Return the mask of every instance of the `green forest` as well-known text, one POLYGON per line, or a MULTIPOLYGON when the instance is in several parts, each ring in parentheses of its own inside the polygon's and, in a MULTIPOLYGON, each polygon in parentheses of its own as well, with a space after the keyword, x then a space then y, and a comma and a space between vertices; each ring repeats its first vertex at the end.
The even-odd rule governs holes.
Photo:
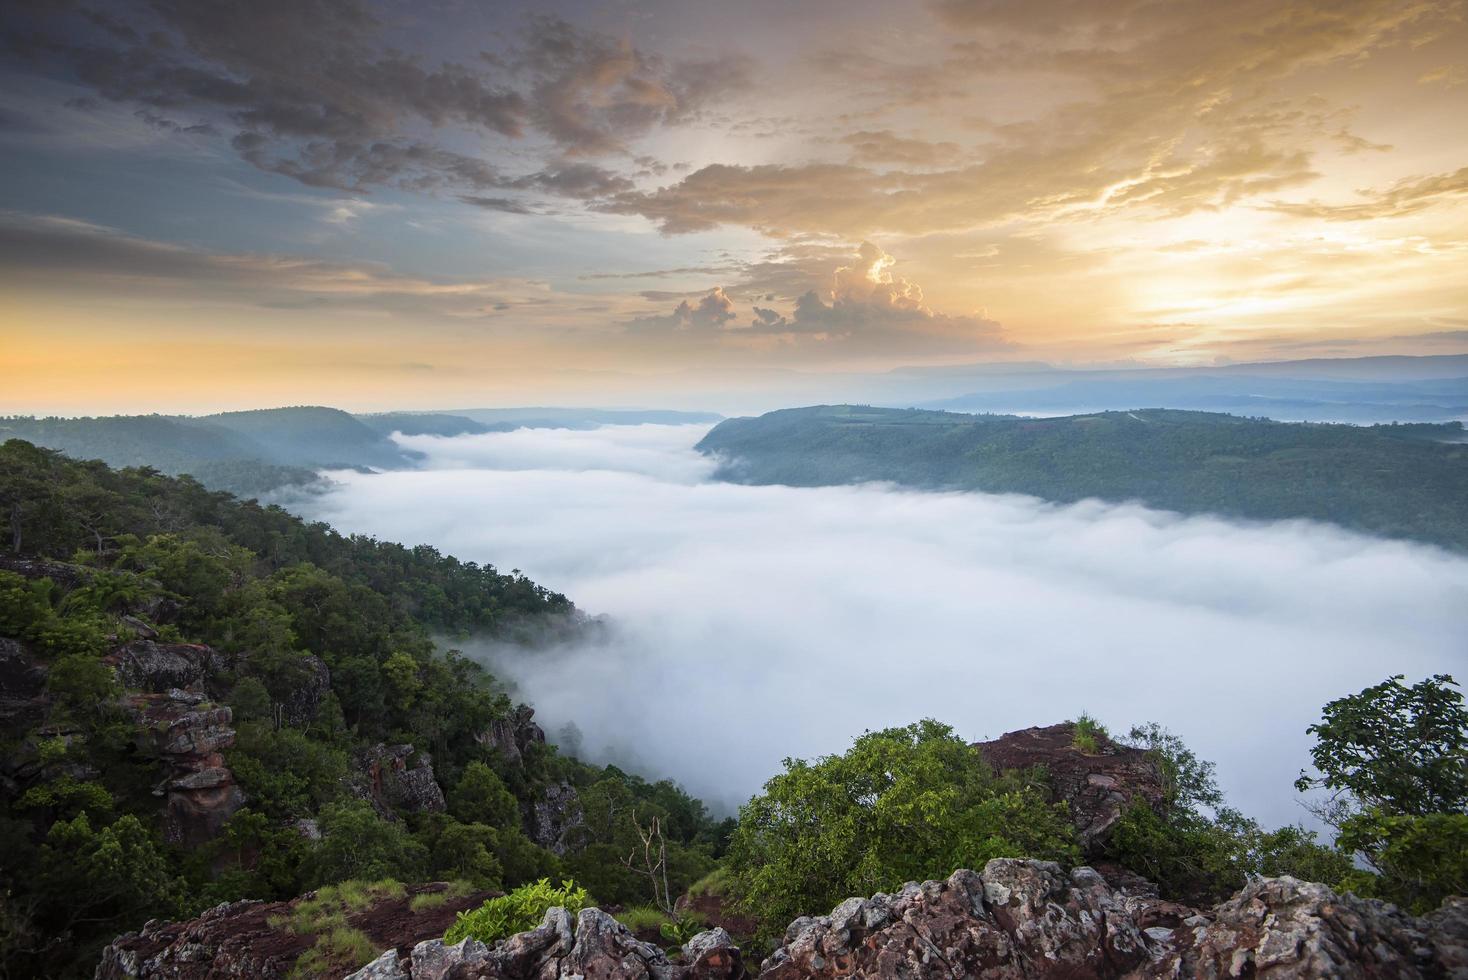
MULTIPOLYGON (((320 889, 299 911, 306 929, 326 904, 403 891, 400 882, 449 881, 453 888, 509 892, 458 920, 450 934, 491 940, 537 923, 547 904, 614 908, 627 925, 682 942, 705 921, 682 897, 712 900, 745 943, 769 944, 793 917, 1001 856, 1114 862, 1150 877, 1170 896, 1197 903, 1226 897, 1252 875, 1289 873, 1425 910, 1468 885, 1468 712, 1451 677, 1405 684, 1400 677, 1325 706, 1300 790, 1325 789, 1332 804, 1320 816, 1339 833, 1334 847, 1299 827, 1268 829, 1227 807, 1209 764, 1155 724, 1114 737, 1084 715, 1072 724, 1077 752, 1123 743, 1152 754, 1166 778, 1164 799, 1131 807, 1101 852, 1084 853, 1064 802, 1053 799, 1043 769, 996 772, 949 727, 933 720, 861 734, 844 754, 790 761, 735 816, 721 819, 673 783, 579 760, 547 743, 492 675, 442 643, 442 636, 490 636, 522 643, 532 657, 535 637, 584 628, 572 602, 524 578, 420 548, 353 536, 147 468, 117 470, 12 439, 0 446, 0 694, 0 976, 90 976, 102 945, 151 918, 188 918, 225 900, 281 899, 320 889), (237 789, 229 806, 204 813, 173 808, 201 786, 237 789), (178 779, 179 758, 197 766, 178 779)), ((350 966, 376 955, 364 938, 335 928, 300 962, 350 966)))
POLYGON ((1461 422, 1359 426, 1284 422, 1199 412, 1156 409, 1039 419, 846 405, 793 409, 721 422, 698 444, 701 451, 721 457, 721 478, 745 483, 819 486, 884 481, 917 488, 1028 494, 1063 504, 1090 498, 1116 502, 1131 501, 1188 514, 1206 513, 1253 520, 1312 519, 1375 534, 1468 549, 1468 443, 1461 422))

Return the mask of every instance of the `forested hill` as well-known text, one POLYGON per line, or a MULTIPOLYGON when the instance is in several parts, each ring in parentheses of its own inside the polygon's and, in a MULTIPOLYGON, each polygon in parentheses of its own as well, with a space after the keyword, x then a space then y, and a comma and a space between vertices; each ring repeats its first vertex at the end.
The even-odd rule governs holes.
MULTIPOLYGON (((351 536, 151 470, 113 470, 12 439, 0 445, 0 852, 0 977, 92 977, 102 945, 150 919, 185 919, 238 898, 282 899, 351 879, 402 894, 402 882, 455 880, 454 896, 573 876, 606 903, 646 902, 646 881, 621 861, 639 843, 635 826, 663 827, 671 887, 681 889, 710 870, 728 830, 678 787, 560 756, 530 716, 476 663, 438 647, 433 637, 468 631, 507 642, 581 628, 570 601, 524 578, 420 548, 351 536)), ((342 976, 375 954, 366 936, 344 926, 315 931, 287 946, 299 976, 342 976)))
POLYGON ((721 478, 744 483, 816 486, 884 480, 917 488, 1026 493, 1060 503, 1092 498, 1114 501, 1134 500, 1163 509, 1254 519, 1310 518, 1373 533, 1468 549, 1468 443, 1461 423, 1371 426, 1286 423, 1209 413, 1154 409, 1042 419, 848 406, 817 406, 723 421, 698 444, 699 450, 722 457, 721 478))
POLYGON ((254 497, 286 485, 309 485, 317 481, 316 468, 372 467, 389 468, 408 465, 413 461, 384 434, 338 408, 294 407, 193 417, 152 415, 87 418, 0 417, 0 439, 17 438, 60 451, 78 459, 99 459, 114 467, 148 466, 170 475, 188 474, 210 488, 254 497))

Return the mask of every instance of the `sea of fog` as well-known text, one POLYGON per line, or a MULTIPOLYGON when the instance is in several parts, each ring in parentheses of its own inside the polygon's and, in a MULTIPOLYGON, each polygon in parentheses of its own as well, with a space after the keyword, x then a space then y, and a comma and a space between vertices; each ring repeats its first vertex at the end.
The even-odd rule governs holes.
POLYGON ((1216 765, 1231 803, 1272 825, 1306 819, 1292 786, 1312 743, 1305 730, 1326 702, 1394 674, 1468 673, 1468 561, 1436 549, 1368 537, 1309 522, 1248 525, 1093 502, 1062 507, 1019 496, 903 491, 880 485, 833 488, 746 487, 711 481, 712 463, 692 450, 707 426, 646 426, 399 439, 428 458, 417 472, 333 473, 340 485, 303 509, 343 530, 433 546, 463 558, 518 569, 612 623, 598 642, 531 654, 469 644, 532 703, 548 732, 573 719, 583 735, 583 756, 674 778, 721 809, 738 805, 780 769, 781 759, 840 751, 860 732, 934 716, 973 741, 1090 712, 1117 731, 1143 721, 1160 721, 1216 765))

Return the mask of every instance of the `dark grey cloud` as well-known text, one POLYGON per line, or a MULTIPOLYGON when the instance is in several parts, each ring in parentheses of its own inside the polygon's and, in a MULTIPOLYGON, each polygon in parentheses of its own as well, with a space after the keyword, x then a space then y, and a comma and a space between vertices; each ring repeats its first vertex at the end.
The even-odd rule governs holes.
MULTIPOLYGON (((744 82, 747 72, 738 57, 669 61, 551 16, 535 16, 497 50, 464 62, 409 49, 412 43, 363 0, 261 0, 246 4, 220 0, 105 0, 99 3, 18 4, 2 15, 6 45, 18 64, 45 75, 86 86, 100 99, 135 106, 148 124, 207 135, 214 127, 228 134, 236 151, 253 165, 312 185, 362 191, 382 185, 416 190, 521 188, 586 200, 631 190, 631 179, 599 165, 563 159, 627 153, 627 142, 659 126, 691 120, 710 101, 744 82), (503 173, 480 152, 516 139, 536 148, 549 144, 558 160, 528 174, 503 173)), ((640 156, 634 163, 642 174, 662 173, 663 164, 640 156)))

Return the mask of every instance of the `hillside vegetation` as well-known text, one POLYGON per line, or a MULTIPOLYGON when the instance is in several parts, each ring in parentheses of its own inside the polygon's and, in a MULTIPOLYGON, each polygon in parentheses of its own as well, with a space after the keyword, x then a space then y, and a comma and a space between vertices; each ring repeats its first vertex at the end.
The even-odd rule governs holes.
POLYGON ((418 548, 353 536, 147 469, 115 470, 13 440, 0 444, 0 849, 0 976, 90 976, 101 945, 150 918, 186 918, 224 900, 281 899, 346 879, 457 880, 481 890, 572 874, 605 902, 646 901, 646 879, 622 862, 640 843, 637 826, 660 826, 671 887, 681 890, 710 870, 728 831, 677 786, 562 758, 487 672, 431 638, 468 632, 507 640, 581 628, 572 603, 523 577, 418 548))
POLYGON ((1372 533, 1468 549, 1468 446, 1461 423, 1371 426, 1288 423, 1208 413, 1154 409, 1043 419, 850 406, 818 406, 720 422, 697 446, 723 459, 722 478, 745 483, 814 486, 886 481, 917 488, 1025 493, 1065 504, 1087 498, 1133 502, 1181 512, 1263 520, 1309 518, 1372 533))

